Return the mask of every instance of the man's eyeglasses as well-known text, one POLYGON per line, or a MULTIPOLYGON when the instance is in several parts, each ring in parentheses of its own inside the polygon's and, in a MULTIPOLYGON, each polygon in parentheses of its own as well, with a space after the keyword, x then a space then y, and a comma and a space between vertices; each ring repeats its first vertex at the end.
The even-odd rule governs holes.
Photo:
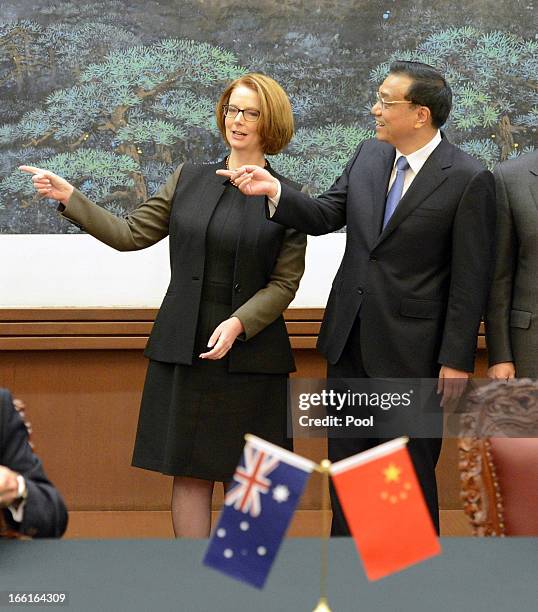
POLYGON ((380 104, 381 108, 385 110, 389 108, 390 108, 391 105, 396 104, 414 104, 414 102, 407 100, 387 101, 383 99, 379 92, 376 92, 376 99, 379 104, 380 104))
POLYGON ((241 112, 245 121, 252 122, 256 122, 260 117, 260 111, 253 109, 241 109, 233 105, 226 104, 222 107, 226 117, 234 118, 241 112))

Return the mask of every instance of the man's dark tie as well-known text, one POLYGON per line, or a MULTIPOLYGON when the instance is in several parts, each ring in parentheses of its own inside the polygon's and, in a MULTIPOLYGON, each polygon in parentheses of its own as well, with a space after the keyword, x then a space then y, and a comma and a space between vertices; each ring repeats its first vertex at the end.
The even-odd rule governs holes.
POLYGON ((406 170, 410 167, 405 156, 398 157, 396 164, 396 169, 397 171, 395 179, 389 191, 386 199, 384 219, 383 222, 383 229, 384 229, 394 212, 402 196, 405 174, 406 170))

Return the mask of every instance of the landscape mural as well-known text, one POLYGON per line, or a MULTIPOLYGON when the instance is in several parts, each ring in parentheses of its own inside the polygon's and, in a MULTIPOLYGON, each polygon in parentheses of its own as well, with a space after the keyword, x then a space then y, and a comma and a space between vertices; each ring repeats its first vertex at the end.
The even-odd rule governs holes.
POLYGON ((491 168, 500 161, 532 150, 537 144, 538 112, 538 9, 532 0, 503 2, 477 1, 438 7, 417 1, 359 2, 344 0, 246 2, 241 0, 68 2, 2 0, 0 22, 0 234, 61 234, 81 231, 57 215, 55 202, 37 199, 28 176, 16 169, 22 163, 45 167, 65 177, 100 205, 121 216, 157 190, 181 160, 216 162, 226 151, 214 122, 214 104, 227 82, 247 71, 261 71, 277 79, 291 96, 297 133, 286 151, 269 159, 277 170, 318 193, 330 186, 361 141, 374 135, 370 110, 377 87, 386 74, 392 58, 420 60, 440 68, 450 80, 455 96, 453 113, 444 129, 448 138, 491 168))

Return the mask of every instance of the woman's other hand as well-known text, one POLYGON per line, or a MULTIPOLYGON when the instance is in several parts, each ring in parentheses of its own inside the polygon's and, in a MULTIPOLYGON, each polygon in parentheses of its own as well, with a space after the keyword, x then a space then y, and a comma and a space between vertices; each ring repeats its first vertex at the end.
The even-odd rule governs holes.
POLYGON ((244 332, 244 327, 240 320, 236 317, 231 317, 218 325, 210 337, 208 344, 208 348, 212 348, 209 352, 203 353, 198 356, 202 359, 210 359, 215 360, 220 359, 226 355, 231 348, 238 335, 244 332))
POLYGON ((247 195, 256 196, 264 195, 272 198, 276 197, 278 190, 278 180, 274 177, 265 169, 254 165, 248 165, 240 167, 236 170, 228 170, 220 169, 215 172, 219 175, 225 176, 243 192, 247 195))
POLYGON ((64 179, 50 171, 31 166, 23 166, 18 167, 21 171, 32 174, 32 181, 37 192, 43 197, 54 199, 66 205, 66 204, 74 190, 74 187, 64 179))

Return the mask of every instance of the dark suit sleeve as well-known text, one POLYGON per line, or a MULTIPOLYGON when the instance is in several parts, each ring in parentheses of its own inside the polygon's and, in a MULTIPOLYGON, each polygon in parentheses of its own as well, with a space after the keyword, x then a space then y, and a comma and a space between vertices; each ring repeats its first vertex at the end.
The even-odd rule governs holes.
POLYGON ((21 474, 25 479, 28 491, 28 495, 24 509, 23 520, 20 524, 15 522, 9 510, 3 510, 6 523, 16 530, 33 537, 61 537, 65 531, 67 524, 67 513, 63 500, 58 492, 47 478, 45 474, 40 460, 33 452, 28 442, 28 436, 25 425, 14 407, 10 394, 4 390, 0 390, 0 463, 13 471, 21 474))
POLYGON ((496 211, 495 206, 495 187, 492 174, 484 169, 471 177, 460 201, 455 215, 452 236, 451 271, 449 296, 439 360, 442 365, 469 372, 473 372, 478 329, 485 307, 492 274, 496 211))
POLYGON ((323 235, 340 229, 346 225, 346 209, 349 180, 349 174, 362 146, 361 145, 340 176, 328 190, 317 198, 310 197, 305 193, 292 188, 281 182, 281 194, 277 208, 271 220, 286 226, 294 228, 301 232, 312 235, 323 235))
POLYGON ((494 172, 496 188, 497 208, 496 251, 495 268, 486 315, 486 335, 489 365, 514 361, 511 344, 509 323, 512 300, 513 287, 517 258, 517 239, 508 195, 502 170, 499 165, 494 172))

